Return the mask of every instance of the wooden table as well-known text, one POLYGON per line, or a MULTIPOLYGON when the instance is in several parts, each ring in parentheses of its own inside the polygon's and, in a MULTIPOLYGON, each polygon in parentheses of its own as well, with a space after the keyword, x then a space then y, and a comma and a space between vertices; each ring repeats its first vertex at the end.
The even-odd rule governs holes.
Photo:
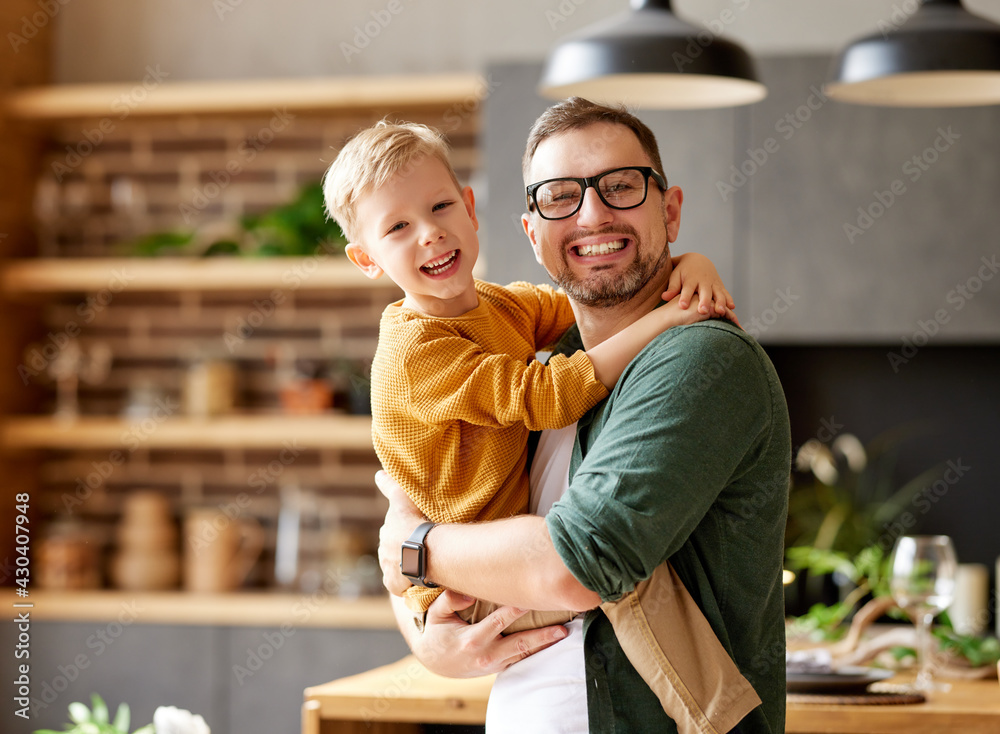
POLYGON ((482 724, 485 720, 486 704, 495 676, 466 679, 445 678, 431 673, 411 655, 397 662, 356 675, 306 689, 302 720, 302 734, 361 734, 420 734, 420 723, 467 724, 482 724))
MULTIPOLYGON (((305 690, 301 734, 356 734, 418 734, 419 723, 482 724, 493 676, 464 680, 448 679, 429 673, 412 655, 392 664, 305 690)), ((952 688, 949 692, 932 694, 926 703, 910 705, 841 705, 788 703, 785 734, 1000 734, 1000 686, 995 679, 980 681, 951 681, 952 688)))
MULTIPOLYGON (((972 681, 949 680, 950 691, 929 693, 925 703, 908 705, 845 705, 788 703, 786 717, 786 734, 1000 734, 1000 686, 996 679, 972 681)), ((886 682, 895 682, 897 677, 886 682)), ((902 680, 913 680, 911 676, 902 680)))

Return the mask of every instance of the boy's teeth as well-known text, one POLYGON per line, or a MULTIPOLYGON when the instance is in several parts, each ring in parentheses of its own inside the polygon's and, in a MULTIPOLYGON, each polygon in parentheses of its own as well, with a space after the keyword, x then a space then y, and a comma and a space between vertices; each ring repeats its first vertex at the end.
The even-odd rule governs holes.
POLYGON ((453 251, 438 259, 422 266, 422 269, 431 274, 437 274, 444 271, 454 259, 457 254, 457 251, 453 251))
POLYGON ((625 240, 619 240, 611 242, 606 242, 598 244, 584 245, 578 246, 577 251, 580 256, 596 255, 606 254, 620 250, 625 247, 625 240))

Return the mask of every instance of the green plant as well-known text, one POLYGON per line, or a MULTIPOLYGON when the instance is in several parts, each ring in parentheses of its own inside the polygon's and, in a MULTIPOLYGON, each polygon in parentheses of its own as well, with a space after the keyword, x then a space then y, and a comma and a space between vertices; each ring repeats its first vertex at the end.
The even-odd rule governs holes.
MULTIPOLYGON (((862 599, 871 594, 872 600, 864 609, 875 609, 875 615, 870 622, 884 613, 898 620, 909 621, 904 612, 891 603, 891 593, 889 587, 889 555, 879 546, 875 545, 864 549, 853 558, 842 552, 825 550, 809 547, 793 547, 786 550, 786 561, 792 570, 806 570, 815 575, 841 574, 855 584, 854 589, 841 601, 831 605, 813 604, 805 614, 790 619, 789 634, 793 636, 804 636, 817 641, 836 641, 844 637, 847 627, 844 623, 862 599)), ((941 650, 966 661, 973 667, 995 665, 1000 659, 1000 641, 995 637, 958 634, 946 612, 942 612, 932 634, 938 639, 941 650)), ((908 656, 915 656, 915 650, 907 647, 896 647, 889 651, 898 660, 908 656)))
POLYGON ((258 215, 243 216, 242 225, 248 236, 247 253, 259 256, 302 256, 315 254, 319 252, 343 252, 346 241, 337 223, 326 216, 321 184, 309 184, 302 188, 295 200, 258 215))
MULTIPOLYGON (((807 546, 789 548, 786 552, 786 563, 791 570, 808 572, 814 577, 837 574, 854 584, 852 590, 840 601, 831 605, 813 604, 805 615, 795 618, 793 624, 793 633, 805 634, 815 639, 831 640, 841 638, 846 630, 841 625, 855 610, 860 601, 869 595, 875 598, 890 597, 888 582, 889 562, 887 555, 880 546, 874 545, 863 549, 853 557, 841 551, 833 551, 807 546)), ((901 616, 897 609, 889 612, 894 616, 901 616)))
POLYGON ((207 231, 171 231, 150 233, 129 244, 130 254, 145 257, 169 255, 199 256, 203 257, 228 256, 272 257, 277 256, 305 256, 319 254, 343 254, 346 240, 338 224, 326 216, 321 185, 317 182, 303 186, 292 201, 257 214, 246 215, 221 235, 207 231))
POLYGON ((839 551, 851 559, 868 547, 876 544, 892 546, 886 531, 913 502, 919 493, 940 476, 943 467, 939 464, 901 483, 897 480, 897 460, 901 445, 920 431, 912 426, 901 426, 880 435, 865 446, 852 434, 840 434, 828 446, 815 439, 806 442, 797 453, 795 464, 796 473, 789 501, 789 512, 785 547, 808 546, 821 550, 839 551))
MULTIPOLYGON (((68 709, 72 724, 68 725, 62 733, 55 730, 36 730, 33 734, 129 734, 130 718, 130 707, 125 703, 120 704, 113 720, 109 720, 109 711, 103 699, 98 694, 91 694, 92 709, 79 702, 70 703, 68 709)), ((136 730, 133 734, 155 734, 154 724, 149 724, 136 730)))
POLYGON ((960 634, 953 629, 949 620, 944 613, 940 619, 945 623, 934 628, 933 634, 938 640, 941 649, 958 657, 966 659, 974 667, 989 665, 996 665, 1000 658, 1000 640, 994 637, 984 637, 960 634))

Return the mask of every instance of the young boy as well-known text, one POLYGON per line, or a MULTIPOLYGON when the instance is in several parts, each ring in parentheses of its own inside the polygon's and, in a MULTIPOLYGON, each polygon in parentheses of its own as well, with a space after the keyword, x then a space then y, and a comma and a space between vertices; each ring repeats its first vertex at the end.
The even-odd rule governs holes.
MULTIPOLYGON (((701 256, 675 258, 668 293, 679 291, 687 301, 696 289, 702 298, 699 309, 681 308, 678 298, 656 309, 626 329, 587 352, 554 357, 545 365, 535 359, 535 353, 554 343, 574 321, 568 297, 550 287, 516 283, 503 287, 475 280, 472 271, 478 255, 477 221, 472 188, 461 188, 448 161, 448 148, 441 135, 425 126, 382 122, 356 135, 341 151, 324 178, 324 195, 328 211, 346 233, 348 258, 371 279, 386 274, 405 292, 403 300, 388 306, 381 319, 379 343, 372 367, 373 441, 382 465, 430 520, 437 522, 485 521, 525 512, 528 504, 527 444, 529 431, 568 426, 606 396, 626 366, 651 339, 669 327, 709 319, 709 303, 717 315, 730 315, 733 306, 711 263, 701 256)), ((441 589, 414 586, 405 595, 411 610, 424 612, 441 589)), ((667 598, 688 593, 670 578, 666 563, 657 571, 667 598)), ((565 621, 573 614, 537 616, 508 631, 565 621)), ((632 661, 665 703, 670 698, 655 687, 649 660, 632 661)), ((711 640, 739 675, 713 633, 711 640)), ((480 607, 472 622, 491 611, 480 607)))

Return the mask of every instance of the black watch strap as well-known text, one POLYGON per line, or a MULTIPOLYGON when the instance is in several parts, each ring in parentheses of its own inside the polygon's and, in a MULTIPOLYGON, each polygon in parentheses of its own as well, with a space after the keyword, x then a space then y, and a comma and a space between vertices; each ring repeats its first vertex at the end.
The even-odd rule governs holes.
POLYGON ((427 560, 427 552, 424 540, 431 529, 435 527, 435 523, 428 521, 418 526, 407 540, 402 544, 400 568, 403 575, 416 585, 431 588, 436 588, 439 586, 426 580, 427 560))

